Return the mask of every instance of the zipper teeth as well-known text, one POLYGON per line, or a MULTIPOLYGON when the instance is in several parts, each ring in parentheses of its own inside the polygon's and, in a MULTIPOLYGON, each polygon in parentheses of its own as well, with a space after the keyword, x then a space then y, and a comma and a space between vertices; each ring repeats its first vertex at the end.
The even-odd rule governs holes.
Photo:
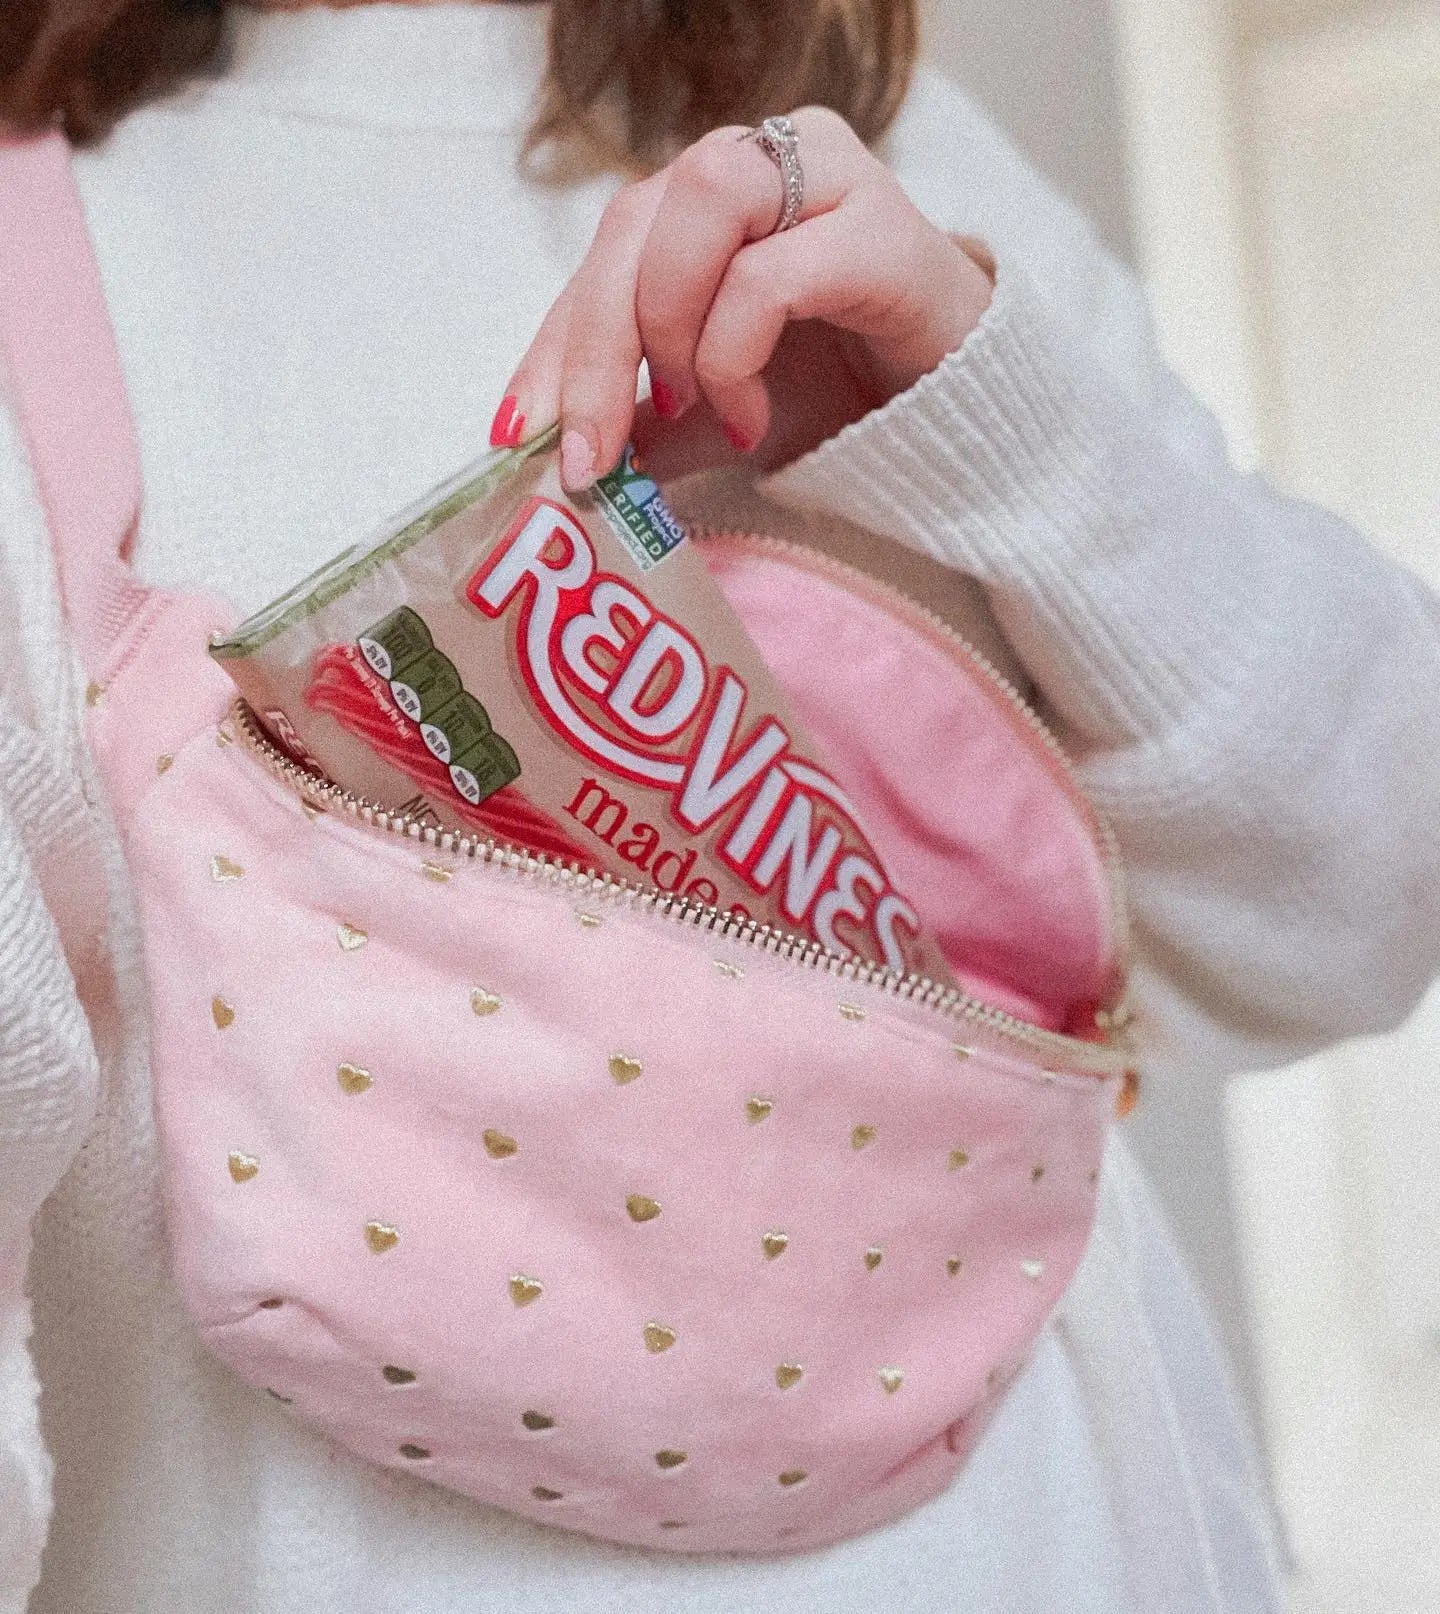
POLYGON ((1060 773, 1063 785, 1087 820, 1107 877, 1115 941, 1117 1001, 1101 1005, 1112 1014, 1119 1008, 1129 976, 1132 942, 1125 871, 1116 836, 1106 817, 1089 798, 1076 777, 1072 761, 1052 731, 1018 688, 981 650, 936 613, 904 592, 841 559, 773 535, 699 526, 689 529, 694 540, 775 553, 844 584, 858 582, 897 604, 962 653, 1004 697, 1040 741, 1060 773))
POLYGON ((230 712, 241 741, 275 777, 310 803, 339 808, 363 824, 454 854, 560 885, 580 895, 636 908, 724 938, 758 946, 775 956, 919 1005, 1013 1041, 1051 1052, 1058 1062, 1108 1075, 1121 1067, 1124 1051, 1112 1040, 1090 1042, 1036 1026, 955 988, 917 974, 900 974, 885 967, 832 952, 817 941, 622 878, 599 875, 484 837, 433 827, 410 815, 393 812, 295 763, 270 740, 244 697, 235 699, 230 712))

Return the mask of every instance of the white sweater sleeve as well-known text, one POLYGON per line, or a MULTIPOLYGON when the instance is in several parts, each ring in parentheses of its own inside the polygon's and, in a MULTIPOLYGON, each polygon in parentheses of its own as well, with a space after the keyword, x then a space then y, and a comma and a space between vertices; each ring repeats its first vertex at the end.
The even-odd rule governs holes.
POLYGON ((106 879, 92 812, 80 781, 86 764, 74 712, 79 703, 76 668, 60 634, 49 574, 47 537, 26 466, 6 417, 0 418, 0 729, 0 1614, 22 1614, 37 1578, 50 1512, 50 1465, 38 1424, 38 1386, 28 1352, 30 1314, 25 1289, 32 1219, 71 1162, 91 1121, 98 1078, 95 1046, 76 980, 103 980, 106 879))
POLYGON ((38 1391, 28 1354, 29 1308, 24 1289, 32 1219, 79 1146, 94 1100, 97 1059, 50 901, 69 908, 74 892, 57 892, 93 861, 93 845, 81 812, 68 807, 73 790, 32 734, 0 705, 0 1019, 0 1614, 21 1614, 37 1576, 49 1512, 49 1465, 38 1428, 38 1391))
POLYGON ((799 507, 842 514, 975 575, 1080 768, 1084 784, 1115 827, 1129 873, 1137 943, 1136 992, 1144 1050, 1183 1065, 1191 1078, 1264 1068, 1353 1034, 1386 1030, 1407 1014, 1440 966, 1440 601, 1421 582, 1324 511, 1285 498, 1229 466, 1218 429, 1156 360, 1134 387, 1099 366, 1016 268, 1003 258, 994 304, 965 346, 912 389, 766 481, 768 495, 799 507))

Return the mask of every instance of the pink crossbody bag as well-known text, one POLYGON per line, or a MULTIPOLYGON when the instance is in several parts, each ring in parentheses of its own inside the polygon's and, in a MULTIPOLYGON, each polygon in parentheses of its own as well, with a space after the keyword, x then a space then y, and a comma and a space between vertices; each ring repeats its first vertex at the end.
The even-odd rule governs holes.
POLYGON ((141 905, 151 998, 154 1094, 176 1280, 207 1346, 247 1382, 355 1454, 544 1522, 653 1548, 771 1552, 814 1547, 884 1524, 942 1490, 965 1459, 1073 1274, 1090 1230, 1104 1140, 1128 1073, 1112 1026, 1125 984, 1125 917, 1113 844, 1039 720, 978 654, 916 604, 833 562, 754 536, 707 540, 708 563, 963 982, 950 990, 829 955, 656 892, 625 888, 483 841, 438 835, 289 770, 244 720, 206 644, 234 615, 217 599, 144 587, 126 564, 140 500, 137 455, 116 353, 63 142, 49 138, 0 148, 0 340, 53 538, 65 609, 89 680, 87 721, 141 905))

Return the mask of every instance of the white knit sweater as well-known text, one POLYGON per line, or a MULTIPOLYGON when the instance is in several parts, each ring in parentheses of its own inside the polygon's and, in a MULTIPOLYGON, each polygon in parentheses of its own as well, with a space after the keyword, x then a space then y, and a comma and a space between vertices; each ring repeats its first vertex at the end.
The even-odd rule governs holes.
MULTIPOLYGON (((822 1554, 775 1562, 658 1557, 547 1531, 339 1455, 200 1353, 169 1284, 158 1198, 137 938, 115 840, 83 751, 76 674, 64 647, 41 514, 11 422, 0 414, 0 1614, 136 1614, 447 1614, 665 1606, 707 1614, 784 1609, 1212 1614, 1274 1607, 1270 1540, 1242 1429, 1202 1310, 1122 1138, 1108 1156, 1099 1219, 1082 1272, 976 1457, 946 1496, 890 1529, 822 1554)), ((1439 965, 1440 605, 1338 522, 1233 474, 1214 427, 1157 361, 1137 288, 954 90, 923 76, 888 146, 907 188, 939 224, 987 236, 1002 263, 995 306, 963 349, 911 392, 757 488, 715 480, 677 491, 685 509, 807 532, 845 520, 902 542, 984 585, 890 554, 1030 678, 1116 828, 1129 866, 1140 953, 1135 990, 1156 1111, 1174 1115, 1225 1077, 1398 1021, 1439 965)), ((148 492, 137 562, 154 582, 208 585, 254 607, 478 452, 508 370, 587 241, 613 180, 545 189, 514 170, 521 127, 543 61, 543 8, 478 4, 244 17, 227 77, 136 115, 78 170, 137 417, 148 492)), ((1217 1193, 1218 1138, 1197 1150, 1192 1191, 1217 1193)))

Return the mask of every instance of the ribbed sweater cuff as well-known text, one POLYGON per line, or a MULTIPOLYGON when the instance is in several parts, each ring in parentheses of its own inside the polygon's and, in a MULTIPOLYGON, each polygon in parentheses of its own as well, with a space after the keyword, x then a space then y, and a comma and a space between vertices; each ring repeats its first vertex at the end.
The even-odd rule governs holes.
POLYGON ((1156 737, 1182 726, 1234 690, 1238 662, 1250 662, 1261 639, 1244 583, 1252 547, 1243 530, 1217 533, 1212 515, 1224 489, 1171 449, 1158 428, 1068 351, 1063 331, 1023 275, 1002 266, 992 305, 965 345, 907 391, 764 481, 763 492, 786 505, 842 515, 972 574, 986 585, 998 620, 1061 720, 1100 742, 1156 737))

